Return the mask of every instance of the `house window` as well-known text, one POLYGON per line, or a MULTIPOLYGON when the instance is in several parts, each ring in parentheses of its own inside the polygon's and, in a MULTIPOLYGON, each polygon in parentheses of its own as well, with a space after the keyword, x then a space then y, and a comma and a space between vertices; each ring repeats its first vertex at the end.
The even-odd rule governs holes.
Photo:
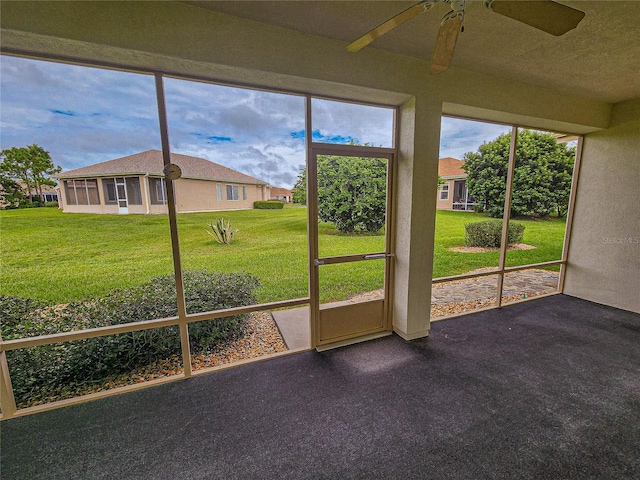
POLYGON ((97 181, 96 179, 90 179, 84 180, 68 180, 64 182, 67 199, 67 204, 72 205, 100 205, 97 181))
POLYGON ((449 184, 448 184, 441 185, 439 199, 442 200, 448 200, 449 198, 449 184))
POLYGON ((235 200, 235 201, 239 200, 239 187, 236 185, 226 185, 227 200, 235 200))
POLYGON ((223 201, 223 192, 222 185, 220 184, 216 184, 216 197, 219 202, 223 201))
POLYGON ((243 200, 247 200, 247 197, 246 186, 242 186, 242 194, 243 200))
POLYGON ((165 181, 164 178, 159 178, 149 177, 150 200, 151 204, 156 205, 163 205, 167 204, 166 191, 165 181))

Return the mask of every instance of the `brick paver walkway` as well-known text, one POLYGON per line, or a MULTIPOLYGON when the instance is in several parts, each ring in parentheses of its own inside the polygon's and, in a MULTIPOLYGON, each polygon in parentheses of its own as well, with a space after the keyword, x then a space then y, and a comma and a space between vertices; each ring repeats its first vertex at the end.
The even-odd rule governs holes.
MULTIPOLYGON (((496 298, 497 275, 487 276, 435 284, 432 290, 432 305, 439 305, 476 300, 496 298)), ((559 278, 558 272, 534 269, 505 274, 503 289, 503 296, 542 294, 551 293, 557 291, 559 278)))

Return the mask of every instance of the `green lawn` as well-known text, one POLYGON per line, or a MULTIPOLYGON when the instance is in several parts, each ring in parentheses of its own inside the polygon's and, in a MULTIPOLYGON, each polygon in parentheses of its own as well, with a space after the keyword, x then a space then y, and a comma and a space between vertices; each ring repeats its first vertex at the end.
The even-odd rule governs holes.
MULTIPOLYGON (((173 269, 167 216, 65 214, 53 208, 0 211, 0 250, 1 254, 0 293, 57 302, 66 302, 93 295, 102 295, 115 288, 137 285, 155 276, 171 273, 173 269)), ((282 210, 254 210, 219 213, 180 214, 178 218, 183 268, 230 272, 242 270, 258 277, 263 284, 258 293, 260 303, 307 296, 307 243, 306 208, 289 207, 282 210), (231 246, 218 245, 205 231, 207 225, 221 215, 232 219, 239 231, 231 246)), ((465 223, 486 218, 480 214, 438 211, 434 271, 435 277, 457 274, 486 266, 497 265, 498 253, 469 254, 452 252, 446 249, 463 244, 465 223)), ((380 260, 340 266, 325 266, 321 271, 321 298, 322 302, 346 298, 352 294, 382 287, 382 273, 380 260)), ((565 224, 561 219, 527 221, 524 242, 537 246, 536 250, 509 252, 507 264, 512 265, 560 259, 565 224)), ((320 256, 382 251, 384 236, 340 236, 328 224, 320 224, 320 256)))
MULTIPOLYGON (((464 245, 465 230, 464 225, 471 222, 484 221, 488 219, 485 215, 469 212, 437 211, 434 262, 434 278, 459 274, 483 267, 497 267, 499 260, 499 252, 471 253, 451 252, 449 248, 464 245)), ((516 219, 512 221, 525 225, 523 243, 537 247, 532 250, 516 250, 507 252, 506 266, 516 266, 543 262, 561 259, 565 227, 565 219, 549 218, 547 219, 516 219)))

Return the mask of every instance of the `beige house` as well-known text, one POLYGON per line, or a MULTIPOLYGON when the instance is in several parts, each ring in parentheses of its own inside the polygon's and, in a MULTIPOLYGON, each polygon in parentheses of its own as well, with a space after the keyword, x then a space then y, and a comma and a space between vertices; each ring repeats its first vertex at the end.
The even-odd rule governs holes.
MULTIPOLYGON (((56 176, 60 182, 60 206, 65 212, 115 214, 154 214, 167 213, 167 203, 162 152, 156 149, 60 173, 56 176)), ((270 187, 266 182, 205 159, 172 153, 171 162, 179 166, 183 174, 174 182, 177 212, 189 212, 248 209, 253 208, 253 201, 270 199, 270 187)))
POLYGON ((473 211, 476 204, 472 197, 470 196, 466 186, 466 180, 467 174, 462 168, 464 161, 450 157, 439 159, 438 170, 438 175, 446 182, 438 187, 437 209, 442 210, 452 210, 473 211))
POLYGON ((292 191, 284 188, 272 187, 270 197, 271 200, 277 200, 281 201, 285 203, 292 203, 292 191))
POLYGON ((29 187, 23 182, 19 182, 19 184, 22 189, 24 194, 28 196, 30 194, 35 197, 42 197, 41 200, 43 202, 53 202, 58 201, 59 193, 58 186, 41 185, 39 189, 34 186, 29 187))

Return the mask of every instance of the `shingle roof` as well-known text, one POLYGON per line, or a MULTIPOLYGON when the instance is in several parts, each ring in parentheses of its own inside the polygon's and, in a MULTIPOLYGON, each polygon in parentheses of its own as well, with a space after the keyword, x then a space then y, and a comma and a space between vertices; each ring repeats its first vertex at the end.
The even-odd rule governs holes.
POLYGON ((466 172, 462 169, 462 165, 464 165, 464 161, 450 157, 447 157, 439 159, 438 171, 438 175, 442 177, 449 177, 466 176, 466 172))
POLYGON ((271 195, 292 195, 292 191, 284 188, 275 187, 271 187, 271 195))
MULTIPOLYGON (((163 161, 162 152, 158 150, 149 150, 143 152, 63 172, 56 175, 58 179, 134 175, 146 174, 158 176, 163 176, 163 161)), ((195 157, 173 153, 171 153, 171 162, 180 166, 182 173, 182 178, 200 179, 229 182, 262 185, 268 183, 264 181, 202 158, 195 157)))

